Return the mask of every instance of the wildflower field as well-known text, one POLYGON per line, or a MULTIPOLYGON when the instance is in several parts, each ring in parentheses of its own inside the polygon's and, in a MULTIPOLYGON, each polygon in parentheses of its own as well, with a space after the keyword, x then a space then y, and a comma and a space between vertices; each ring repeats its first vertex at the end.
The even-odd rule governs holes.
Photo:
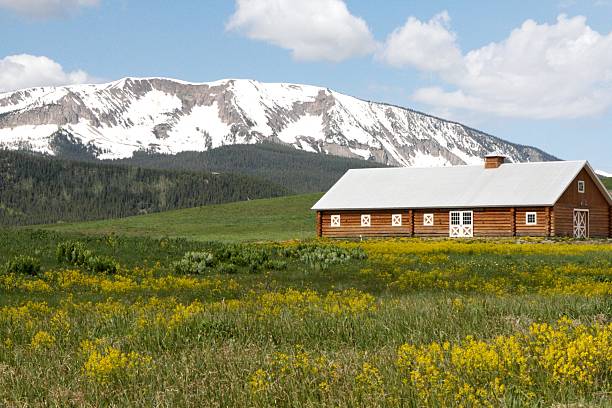
POLYGON ((0 234, 0 406, 371 406, 467 406, 612 406, 612 245, 609 241, 589 242, 525 240, 442 240, 298 241, 237 244, 116 236, 91 236, 32 230, 2 230, 0 234))

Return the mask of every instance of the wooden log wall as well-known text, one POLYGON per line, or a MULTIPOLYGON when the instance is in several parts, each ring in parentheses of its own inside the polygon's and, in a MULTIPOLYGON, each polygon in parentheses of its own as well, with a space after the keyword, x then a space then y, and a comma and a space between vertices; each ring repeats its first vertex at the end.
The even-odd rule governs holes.
POLYGON ((345 210, 341 211, 322 211, 322 235, 326 237, 343 237, 376 236, 412 236, 412 231, 411 218, 409 210, 345 210), (369 214, 371 218, 371 227, 361 227, 361 214, 369 214), (391 220, 392 214, 402 214, 402 226, 392 226, 391 220), (331 215, 340 215, 340 227, 331 227, 331 215))
MULTIPOLYGON (((449 209, 408 209, 406 210, 353 210, 321 211, 317 217, 317 221, 322 235, 327 237, 394 236, 449 237, 449 209), (392 214, 402 214, 402 226, 392 226, 392 214), (371 218, 371 226, 361 226, 361 214, 368 214, 371 218), (340 227, 331 227, 331 215, 340 215, 340 227), (433 214, 433 225, 424 225, 425 214, 433 214)), ((550 208, 540 207, 536 208, 483 208, 471 209, 473 213, 474 237, 517 236, 546 236, 551 229, 552 222, 548 216, 552 214, 550 208), (537 225, 526 225, 526 212, 537 212, 537 225)))
POLYGON ((570 184, 566 190, 561 196, 553 208, 554 224, 554 236, 573 236, 573 215, 574 209, 589 209, 589 237, 608 237, 612 228, 611 213, 609 204, 603 194, 599 189, 587 171, 584 168, 570 184), (582 179, 585 183, 585 192, 581 194, 578 190, 578 181, 582 179))
POLYGON ((547 236, 549 222, 548 215, 550 214, 550 210, 545 207, 522 207, 516 209, 516 236, 547 236), (535 212, 537 221, 536 225, 527 225, 527 212, 535 212))

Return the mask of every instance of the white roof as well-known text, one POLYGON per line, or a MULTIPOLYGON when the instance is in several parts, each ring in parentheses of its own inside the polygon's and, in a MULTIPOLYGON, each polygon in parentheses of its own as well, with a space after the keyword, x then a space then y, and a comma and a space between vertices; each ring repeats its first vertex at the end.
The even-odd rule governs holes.
MULTIPOLYGON (((406 167, 398 168, 373 168, 348 170, 340 179, 311 209, 317 210, 334 209, 432 208, 501 207, 510 206, 553 206, 570 183, 585 166, 593 178, 593 171, 586 161, 555 161, 553 162, 521 163, 505 163, 495 169, 486 169, 481 165, 423 168, 406 167)), ((596 182, 610 204, 611 198, 595 175, 596 182)))

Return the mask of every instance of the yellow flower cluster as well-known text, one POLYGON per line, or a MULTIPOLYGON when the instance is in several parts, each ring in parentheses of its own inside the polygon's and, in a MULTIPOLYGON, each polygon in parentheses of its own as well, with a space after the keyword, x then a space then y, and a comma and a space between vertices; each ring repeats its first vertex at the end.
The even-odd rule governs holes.
MULTIPOLYGON (((356 243, 352 242, 342 242, 337 245, 352 248, 357 246, 367 251, 369 257, 396 256, 400 254, 445 254, 454 253, 475 255, 490 254, 506 255, 513 254, 536 255, 547 255, 551 253, 562 255, 577 255, 599 251, 612 251, 609 245, 596 243, 582 244, 567 242, 543 243, 544 239, 522 239, 526 244, 516 244, 517 239, 502 239, 488 240, 484 239, 464 240, 443 239, 437 240, 406 238, 398 239, 374 240, 356 243)), ((443 256, 437 260, 444 260, 443 256)))
POLYGON ((217 278, 203 278, 167 275, 159 277, 152 276, 152 271, 135 268, 128 274, 117 274, 110 276, 89 274, 76 269, 45 272, 41 278, 33 278, 8 274, 0 275, 0 289, 9 290, 21 290, 29 292, 50 292, 54 290, 69 290, 75 288, 110 294, 120 294, 137 291, 175 291, 179 290, 200 291, 206 291, 214 293, 229 292, 234 292, 239 289, 239 285, 234 279, 224 280, 217 278))
POLYGON ((52 308, 49 307, 46 302, 37 302, 27 301, 26 303, 20 306, 5 306, 0 308, 0 323, 5 323, 16 329, 24 329, 28 330, 32 328, 38 319, 39 320, 46 319, 52 312, 52 308))
POLYGON ((462 265, 448 266, 444 268, 435 267, 427 271, 396 268, 393 272, 385 273, 375 272, 370 268, 361 270, 362 275, 375 278, 386 282, 389 287, 403 291, 412 290, 425 290, 434 289, 473 292, 501 295, 516 293, 520 294, 532 291, 547 295, 559 294, 589 296, 612 296, 612 266, 595 268, 587 265, 566 264, 559 266, 539 266, 529 270, 520 270, 515 266, 507 267, 503 276, 492 276, 480 275, 462 265))
POLYGON ((38 331, 33 337, 30 344, 30 347, 35 350, 45 349, 50 347, 55 344, 55 337, 46 331, 38 331))
POLYGON ((0 289, 7 290, 7 291, 14 290, 22 290, 28 292, 43 292, 41 293, 49 292, 52 290, 51 286, 46 282, 42 280, 38 279, 31 279, 24 276, 20 276, 13 273, 7 274, 0 274, 0 289))
POLYGON ((375 297, 370 294, 353 289, 344 290, 339 292, 335 291, 331 291, 323 296, 316 292, 311 290, 307 290, 301 291, 293 289, 288 289, 283 292, 265 292, 262 294, 252 296, 241 303, 244 308, 254 310, 258 316, 275 316, 287 311, 302 315, 316 313, 321 313, 335 315, 344 315, 364 313, 370 311, 375 311, 377 308, 375 297))
POLYGON ((82 345, 82 349, 87 355, 83 370, 87 378, 99 383, 107 383, 115 379, 119 379, 133 376, 145 369, 150 367, 152 361, 151 357, 143 356, 136 352, 132 352, 126 353, 112 346, 107 346, 100 350, 100 343, 85 341, 82 345))
POLYGON ((576 383, 586 385, 591 385, 607 372, 608 376, 612 374, 612 323, 599 330, 590 330, 587 326, 573 324, 571 320, 564 318, 558 321, 560 326, 556 329, 546 323, 534 324, 530 327, 530 334, 532 338, 532 347, 535 354, 539 356, 541 365, 550 373, 553 380, 560 383, 576 383))
POLYGON ((355 377, 356 390, 361 394, 365 396, 378 397, 384 394, 384 382, 379 370, 368 362, 364 362, 361 369, 355 377))
POLYGON ((573 323, 567 319, 560 319, 556 328, 546 324, 532 324, 528 333, 497 337, 491 341, 476 340, 469 336, 461 343, 453 345, 447 342, 441 344, 436 342, 422 346, 403 344, 398 351, 397 366, 406 384, 413 386, 422 402, 428 404, 475 406, 499 406, 508 389, 523 390, 526 397, 533 396, 532 386, 537 383, 542 387, 552 381, 567 384, 593 385, 596 381, 605 381, 612 365, 612 324, 587 326, 573 323))

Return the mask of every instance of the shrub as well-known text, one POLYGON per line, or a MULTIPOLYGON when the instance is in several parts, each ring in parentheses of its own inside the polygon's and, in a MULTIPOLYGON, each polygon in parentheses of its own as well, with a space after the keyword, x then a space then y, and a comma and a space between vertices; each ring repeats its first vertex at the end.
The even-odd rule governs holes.
POLYGON ((233 274, 237 273, 238 269, 236 265, 231 263, 220 263, 217 267, 217 272, 221 274, 233 274))
POLYGON ((4 268, 6 273, 11 273, 29 275, 37 275, 41 269, 41 265, 39 260, 30 256, 24 255, 19 255, 10 260, 6 263, 4 268))
POLYGON ((64 262, 75 265, 79 266, 86 265, 87 259, 93 255, 91 251, 86 249, 85 245, 79 241, 66 241, 58 244, 56 250, 56 257, 58 262, 64 262))
POLYGON ((217 252, 218 258, 223 261, 226 261, 240 267, 245 267, 249 272, 253 273, 257 272, 261 269, 264 269, 272 254, 272 249, 267 248, 243 245, 226 245, 217 252))
POLYGON ((296 258, 313 268, 326 269, 331 265, 342 263, 352 260, 359 260, 366 259, 367 255, 364 250, 358 247, 349 249, 337 246, 330 245, 310 244, 301 244, 294 247, 284 249, 284 256, 292 258, 296 258))
POLYGON ((119 263, 113 258, 109 256, 97 255, 90 255, 86 260, 86 267, 90 272, 99 273, 106 273, 113 274, 117 272, 119 268, 119 263))
POLYGON ((173 265, 175 273, 180 274, 203 274, 209 272, 216 263, 215 256, 209 252, 186 252, 182 259, 174 263, 173 265))
POLYGON ((66 241, 58 244, 56 250, 56 257, 59 262, 65 262, 77 266, 81 266, 94 273, 116 273, 119 268, 119 263, 112 257, 100 255, 95 255, 92 251, 87 249, 83 243, 79 241, 66 241))

